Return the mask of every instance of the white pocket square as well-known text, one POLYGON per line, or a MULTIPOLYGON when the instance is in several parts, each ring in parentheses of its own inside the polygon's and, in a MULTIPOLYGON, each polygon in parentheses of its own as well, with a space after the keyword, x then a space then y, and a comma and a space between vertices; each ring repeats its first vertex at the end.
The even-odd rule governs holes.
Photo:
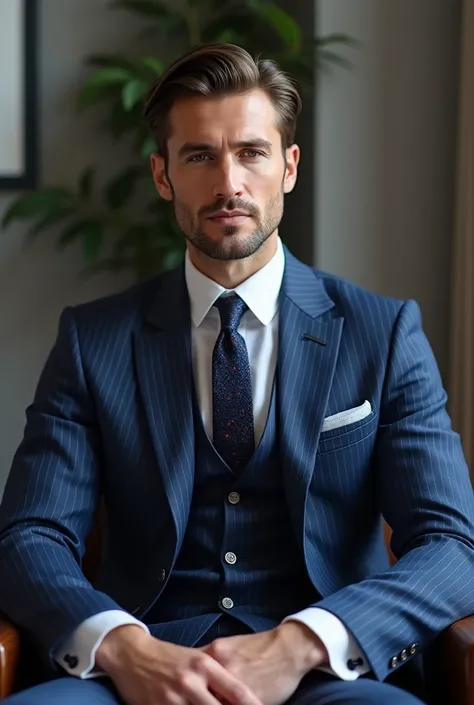
POLYGON ((372 411, 372 408, 370 402, 366 400, 362 405, 343 411, 327 417, 324 419, 322 427, 322 432, 333 430, 351 424, 361 421, 370 415, 372 411))

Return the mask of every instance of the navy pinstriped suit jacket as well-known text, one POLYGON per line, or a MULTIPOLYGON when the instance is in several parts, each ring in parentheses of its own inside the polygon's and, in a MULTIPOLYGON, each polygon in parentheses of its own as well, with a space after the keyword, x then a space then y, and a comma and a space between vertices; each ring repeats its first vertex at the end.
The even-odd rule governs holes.
MULTIPOLYGON (((280 447, 284 480, 294 530, 304 553, 308 573, 322 599, 317 605, 336 614, 354 634, 378 679, 389 674, 391 658, 415 643, 422 649, 451 622, 474 612, 474 527, 473 495, 458 436, 451 429, 436 363, 422 330, 417 304, 378 297, 342 280, 306 267, 286 251, 286 265, 280 301, 280 333, 278 362, 280 447), (324 417, 362 404, 367 399, 374 409, 368 418, 344 428, 320 432, 324 417), (393 529, 393 550, 400 560, 389 570, 381 532, 381 512, 393 529)), ((46 654, 86 618, 102 610, 122 608, 143 616, 160 594, 182 543, 192 495, 193 471, 192 374, 189 305, 182 267, 117 295, 63 312, 58 337, 41 377, 33 404, 28 410, 25 437, 15 457, 0 511, 0 610, 33 635, 46 654), (93 588, 85 579, 79 566, 100 494, 105 496, 108 514, 107 551, 100 584, 93 588)))

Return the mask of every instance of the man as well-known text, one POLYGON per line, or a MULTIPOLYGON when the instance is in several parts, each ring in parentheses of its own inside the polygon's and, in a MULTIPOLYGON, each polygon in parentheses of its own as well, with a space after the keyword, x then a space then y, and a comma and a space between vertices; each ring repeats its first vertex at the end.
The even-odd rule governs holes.
POLYGON ((361 703, 412 705, 420 700, 383 681, 423 651, 443 628, 474 611, 473 498, 461 447, 445 411, 445 393, 415 305, 377 296, 299 263, 277 238, 284 197, 295 185, 300 152, 293 139, 301 101, 291 81, 270 61, 254 61, 243 49, 228 44, 199 47, 172 65, 151 91, 144 115, 158 143, 150 164, 159 195, 172 202, 187 245, 186 264, 121 294, 63 312, 57 339, 28 412, 25 436, 15 458, 0 513, 0 609, 32 637, 56 671, 56 678, 11 698, 12 705, 106 704, 149 705, 327 705, 361 703), (79 565, 100 497, 108 510, 105 555, 98 585, 89 585, 79 565), (390 569, 382 533, 382 514, 392 528, 396 567, 390 569))

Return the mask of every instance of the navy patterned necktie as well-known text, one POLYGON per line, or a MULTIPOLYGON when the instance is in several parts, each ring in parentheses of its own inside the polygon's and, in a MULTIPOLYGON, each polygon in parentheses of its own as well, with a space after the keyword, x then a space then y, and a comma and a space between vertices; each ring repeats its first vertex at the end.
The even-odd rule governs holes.
POLYGON ((244 338, 236 331, 247 306, 239 296, 233 295, 221 297, 214 304, 219 311, 221 320, 221 329, 213 351, 212 368, 213 414, 213 439, 214 447, 231 469, 238 471, 244 468, 254 451, 255 445, 254 437, 253 404, 250 367, 247 349, 244 338))

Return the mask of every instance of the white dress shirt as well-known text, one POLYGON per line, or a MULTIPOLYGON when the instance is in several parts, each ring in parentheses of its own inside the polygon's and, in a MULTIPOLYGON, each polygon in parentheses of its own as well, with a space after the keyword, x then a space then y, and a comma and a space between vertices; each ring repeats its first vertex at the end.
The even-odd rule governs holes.
MULTIPOLYGON (((270 262, 248 279, 231 291, 227 290, 197 270, 186 255, 185 272, 191 307, 193 369, 199 406, 206 434, 212 440, 212 354, 220 329, 220 319, 218 311, 213 305, 221 295, 238 294, 247 305, 248 309, 244 314, 238 329, 245 340, 249 356, 252 386, 255 440, 257 446, 263 433, 269 409, 278 353, 278 302, 285 264, 284 250, 279 239, 277 252, 270 262)), ((149 631, 146 625, 124 611, 110 610, 93 616, 84 621, 55 653, 56 661, 71 674, 81 678, 88 678, 104 675, 95 668, 95 653, 101 642, 112 629, 127 624, 136 624, 149 631), (62 660, 67 653, 78 656, 78 666, 73 670, 62 660)), ((314 631, 324 644, 328 652, 330 667, 320 667, 325 671, 346 680, 353 680, 370 669, 365 665, 351 670, 346 666, 349 660, 358 660, 363 655, 353 637, 337 617, 328 611, 313 606, 287 617, 284 621, 293 620, 301 622, 314 631)))

